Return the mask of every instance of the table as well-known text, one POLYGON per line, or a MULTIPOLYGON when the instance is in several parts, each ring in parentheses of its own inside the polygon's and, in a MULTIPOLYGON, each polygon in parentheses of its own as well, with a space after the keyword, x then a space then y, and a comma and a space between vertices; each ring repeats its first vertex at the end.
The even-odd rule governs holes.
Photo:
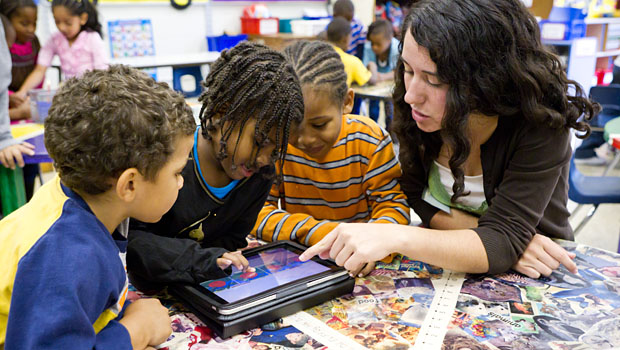
POLYGON ((297 41, 302 40, 318 40, 317 36, 312 36, 300 35, 289 33, 279 33, 275 34, 266 35, 258 34, 248 34, 248 40, 269 46, 270 48, 281 51, 287 46, 297 41))
MULTIPOLYGON (((199 66, 213 63, 220 56, 220 52, 207 52, 184 54, 163 55, 149 56, 115 58, 110 59, 110 64, 121 64, 130 66, 136 68, 148 68, 167 67, 178 68, 194 66, 199 66)), ((60 59, 56 55, 52 62, 52 66, 58 69, 59 73, 59 82, 61 79, 60 59)))
POLYGON ((392 95, 394 87, 394 81, 385 81, 372 85, 367 84, 363 86, 353 85, 351 87, 355 93, 355 96, 363 99, 376 100, 383 104, 383 108, 380 108, 380 113, 378 121, 384 120, 385 126, 389 129, 390 122, 387 120, 387 116, 392 112, 387 109, 391 107, 392 95))
MULTIPOLYGON (((550 277, 534 280, 515 273, 507 273, 493 276, 457 274, 399 256, 392 264, 382 264, 366 278, 357 278, 353 294, 341 297, 258 328, 224 340, 219 338, 192 314, 165 294, 159 296, 169 308, 172 320, 173 333, 160 349, 288 349, 292 348, 315 349, 439 349, 443 346, 448 349, 456 349, 452 345, 472 349, 582 349, 620 347, 620 255, 611 252, 566 241, 559 241, 567 250, 575 252, 579 274, 573 275, 562 267, 550 277)), ((131 300, 142 296, 134 290, 129 295, 131 300)))

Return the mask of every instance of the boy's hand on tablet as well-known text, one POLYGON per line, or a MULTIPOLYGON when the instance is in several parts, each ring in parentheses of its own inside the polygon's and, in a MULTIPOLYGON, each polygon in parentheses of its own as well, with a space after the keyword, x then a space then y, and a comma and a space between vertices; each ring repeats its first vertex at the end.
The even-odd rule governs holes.
POLYGON ((219 268, 223 270, 232 265, 235 266, 239 270, 245 272, 254 272, 255 270, 254 268, 249 266, 249 263, 245 257, 238 251, 234 252, 229 252, 224 254, 219 258, 217 260, 217 264, 219 268))

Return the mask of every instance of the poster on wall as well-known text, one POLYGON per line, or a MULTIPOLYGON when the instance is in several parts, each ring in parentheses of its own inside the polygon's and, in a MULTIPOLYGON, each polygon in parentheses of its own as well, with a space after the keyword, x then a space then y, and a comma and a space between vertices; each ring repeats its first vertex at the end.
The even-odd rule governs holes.
POLYGON ((112 58, 151 56, 155 55, 155 51, 154 44, 152 27, 150 19, 136 19, 134 20, 117 20, 108 22, 108 30, 110 45, 110 52, 112 58))

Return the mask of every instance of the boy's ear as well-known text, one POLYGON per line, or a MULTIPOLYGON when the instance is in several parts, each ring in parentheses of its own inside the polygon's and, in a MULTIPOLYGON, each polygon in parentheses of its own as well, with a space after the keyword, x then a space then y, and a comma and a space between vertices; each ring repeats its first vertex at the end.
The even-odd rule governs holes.
POLYGON ((136 168, 130 168, 123 171, 116 181, 116 193, 118 197, 122 200, 126 202, 132 202, 136 198, 137 194, 137 182, 142 181, 142 176, 136 168))
POLYGON ((87 23, 88 19, 88 13, 84 12, 85 13, 80 14, 80 23, 81 25, 85 25, 87 23))
POLYGON ((349 114, 352 112, 354 104, 354 97, 355 93, 354 93, 353 89, 349 88, 345 96, 343 104, 343 114, 349 114))

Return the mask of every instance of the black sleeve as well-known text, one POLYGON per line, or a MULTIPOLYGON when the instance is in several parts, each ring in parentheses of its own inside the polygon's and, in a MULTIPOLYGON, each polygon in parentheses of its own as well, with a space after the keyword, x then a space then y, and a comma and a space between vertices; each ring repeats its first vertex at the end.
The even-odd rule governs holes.
MULTIPOLYGON (((247 247, 247 242, 246 238, 250 233, 255 224, 259 213, 265 203, 272 184, 271 180, 262 180, 258 182, 257 190, 255 192, 254 200, 248 204, 244 211, 239 214, 236 219, 227 232, 214 234, 205 236, 204 242, 208 242, 209 246, 221 247, 231 251, 247 247)), ((259 173, 254 176, 262 176, 259 173)))
POLYGON ((216 264, 216 259, 228 251, 222 248, 203 248, 195 241, 191 239, 164 237, 136 228, 135 222, 129 232, 127 254, 127 266, 131 282, 137 288, 146 292, 154 292, 171 283, 199 283, 205 280, 224 277, 230 273, 230 268, 223 272, 216 264))
POLYGON ((432 217, 440 210, 422 199, 424 190, 427 186, 428 180, 428 172, 424 166, 418 152, 412 151, 407 153, 412 159, 409 160, 401 159, 401 163, 403 167, 403 174, 399 180, 402 190, 406 196, 410 206, 421 219, 424 226, 429 228, 432 217), (405 166, 405 164, 410 164, 410 166, 405 166))
POLYGON ((523 131, 516 150, 512 155, 498 187, 493 190, 495 194, 486 213, 482 215, 475 230, 479 236, 487 253, 490 274, 505 272, 517 261, 531 240, 542 217, 551 199, 559 181, 567 181, 567 165, 571 157, 570 134, 568 130, 551 130, 547 128, 533 125, 523 131))

